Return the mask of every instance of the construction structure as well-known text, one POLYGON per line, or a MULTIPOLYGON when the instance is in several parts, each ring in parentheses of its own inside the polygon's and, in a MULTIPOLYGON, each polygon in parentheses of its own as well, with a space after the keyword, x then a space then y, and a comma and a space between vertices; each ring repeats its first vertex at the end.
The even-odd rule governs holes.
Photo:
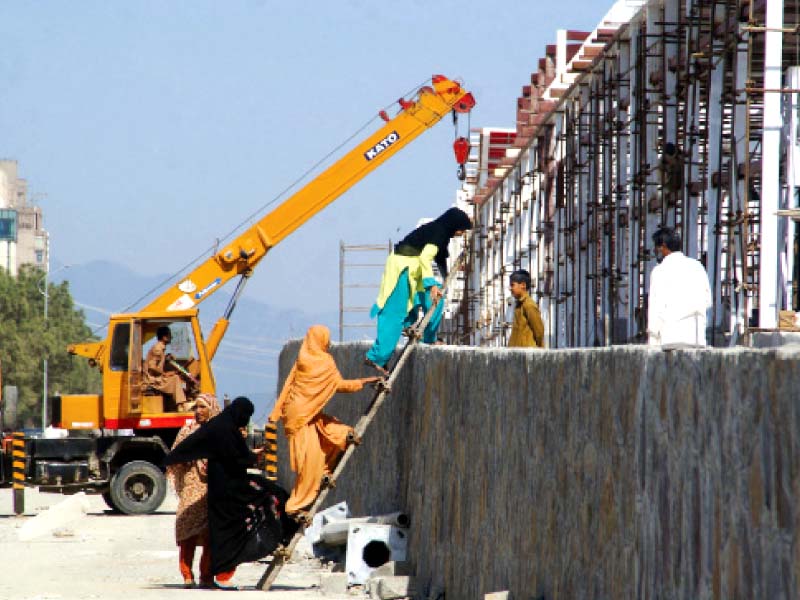
POLYGON ((0 159, 0 267, 13 276, 17 274, 19 267, 26 263, 46 270, 48 264, 49 238, 48 232, 43 228, 43 218, 41 208, 32 204, 28 198, 27 181, 18 177, 18 164, 16 160, 0 159))
POLYGON ((675 227, 682 237, 685 255, 699 259, 708 269, 713 298, 707 339, 717 345, 735 344, 754 331, 777 331, 779 322, 792 329, 800 305, 796 230, 800 116, 800 41, 798 0, 623 0, 615 3, 594 32, 559 31, 518 99, 515 130, 474 130, 466 184, 458 193, 474 205, 476 224, 463 289, 443 330, 454 344, 503 345, 510 331, 508 276, 517 267, 529 270, 535 283, 531 296, 540 304, 549 348, 645 342, 649 274, 655 264, 651 235, 661 225, 675 227))
POLYGON ((391 240, 384 244, 347 244, 340 240, 339 259, 339 305, 338 338, 340 342, 345 340, 346 331, 352 333, 346 339, 358 339, 371 336, 376 324, 369 318, 372 304, 378 293, 380 280, 386 258, 393 248, 391 240), (353 318, 348 317, 355 314, 353 318))

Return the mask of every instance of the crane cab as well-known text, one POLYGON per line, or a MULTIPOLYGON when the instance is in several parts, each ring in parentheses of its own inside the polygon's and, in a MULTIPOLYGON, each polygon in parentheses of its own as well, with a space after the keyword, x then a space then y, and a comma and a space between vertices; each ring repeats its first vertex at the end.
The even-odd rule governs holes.
POLYGON ((149 312, 114 315, 110 320, 108 336, 104 342, 76 345, 70 349, 73 353, 89 357, 103 373, 103 390, 101 395, 62 395, 61 400, 61 426, 68 429, 155 429, 179 427, 192 417, 192 412, 181 412, 173 396, 152 388, 145 373, 147 354, 157 341, 156 332, 161 327, 168 327, 173 337, 166 351, 174 357, 174 364, 165 366, 165 371, 172 370, 181 381, 188 398, 201 392, 214 392, 215 384, 208 360, 198 318, 198 310, 166 312, 149 312))

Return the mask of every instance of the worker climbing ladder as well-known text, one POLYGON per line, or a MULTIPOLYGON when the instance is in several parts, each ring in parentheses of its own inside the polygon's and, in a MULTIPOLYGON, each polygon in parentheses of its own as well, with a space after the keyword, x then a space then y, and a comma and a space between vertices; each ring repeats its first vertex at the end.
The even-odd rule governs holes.
MULTIPOLYGON (((369 406, 354 428, 355 440, 360 440, 363 436, 389 393, 396 379, 406 362, 411 350, 422 338, 424 331, 434 313, 433 306, 421 320, 408 330, 408 340, 386 378, 379 384, 378 389, 369 406)), ((256 587, 264 591, 269 590, 283 565, 290 559, 296 545, 304 534, 301 527, 286 547, 280 547, 273 553, 265 570, 256 587)), ((325 503, 328 493, 332 489, 358 444, 349 444, 340 458, 333 473, 322 487, 317 497, 307 512, 308 523, 325 503)), ((443 294, 447 292, 457 273, 461 271, 466 259, 465 250, 458 257, 444 282, 443 294)))

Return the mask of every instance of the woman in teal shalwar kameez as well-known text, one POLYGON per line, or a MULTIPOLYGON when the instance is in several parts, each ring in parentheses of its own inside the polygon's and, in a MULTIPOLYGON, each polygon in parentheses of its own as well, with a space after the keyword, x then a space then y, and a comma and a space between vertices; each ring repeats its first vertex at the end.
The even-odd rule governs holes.
POLYGON ((444 302, 439 302, 441 295, 441 285, 434 277, 431 263, 435 261, 443 278, 447 276, 448 245, 452 238, 472 228, 472 222, 465 212, 457 208, 451 208, 435 220, 418 227, 396 245, 394 251, 387 259, 377 299, 372 308, 371 317, 377 316, 377 336, 375 342, 366 355, 366 363, 384 372, 404 328, 415 324, 420 306, 426 313, 435 304, 434 312, 423 335, 423 342, 432 343, 436 341, 436 332, 441 320, 444 302))

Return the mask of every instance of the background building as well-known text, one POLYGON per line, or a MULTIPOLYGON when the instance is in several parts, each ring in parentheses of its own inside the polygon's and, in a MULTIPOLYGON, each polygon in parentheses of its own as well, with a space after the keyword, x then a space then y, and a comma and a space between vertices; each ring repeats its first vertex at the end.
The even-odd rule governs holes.
POLYGON ((0 267, 15 277, 20 266, 24 264, 34 265, 44 270, 49 263, 49 235, 43 228, 43 221, 41 208, 30 203, 28 198, 26 181, 18 177, 18 164, 16 160, 2 159, 0 163, 0 267))

